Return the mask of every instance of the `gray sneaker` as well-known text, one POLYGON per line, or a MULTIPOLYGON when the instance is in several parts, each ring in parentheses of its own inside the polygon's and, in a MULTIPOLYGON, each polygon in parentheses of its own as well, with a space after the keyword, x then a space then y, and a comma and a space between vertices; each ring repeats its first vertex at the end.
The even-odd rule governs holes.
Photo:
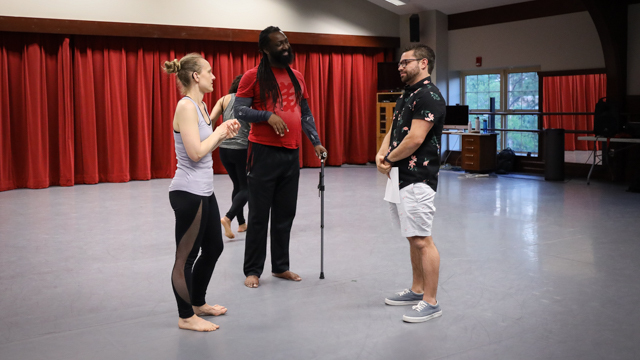
POLYGON ((409 289, 406 289, 393 295, 385 299, 385 304, 390 305, 398 306, 405 305, 411 305, 418 304, 423 298, 423 294, 417 294, 409 289))
POLYGON ((442 311, 439 304, 431 305, 424 301, 420 301, 417 305, 413 306, 411 311, 407 312, 403 317, 403 321, 413 323, 422 322, 438 317, 442 315, 442 311))

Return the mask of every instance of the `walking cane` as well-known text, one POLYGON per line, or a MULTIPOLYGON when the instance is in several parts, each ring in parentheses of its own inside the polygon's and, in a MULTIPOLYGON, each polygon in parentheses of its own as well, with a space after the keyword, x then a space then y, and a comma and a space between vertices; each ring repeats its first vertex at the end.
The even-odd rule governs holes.
POLYGON ((323 262, 324 254, 323 250, 324 248, 324 192, 325 188, 324 181, 324 168, 325 160, 327 156, 327 152, 322 153, 321 160, 321 170, 319 174, 319 183, 318 187, 319 191, 319 196, 321 199, 321 266, 320 279, 324 279, 323 262))

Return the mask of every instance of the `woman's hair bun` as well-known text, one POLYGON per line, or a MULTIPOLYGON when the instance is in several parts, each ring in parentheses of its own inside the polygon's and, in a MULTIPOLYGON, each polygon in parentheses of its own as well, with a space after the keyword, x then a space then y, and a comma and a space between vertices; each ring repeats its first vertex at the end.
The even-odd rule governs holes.
POLYGON ((168 73, 178 73, 176 72, 180 71, 181 67, 180 61, 176 59, 175 58, 172 62, 166 61, 164 64, 164 70, 168 73))

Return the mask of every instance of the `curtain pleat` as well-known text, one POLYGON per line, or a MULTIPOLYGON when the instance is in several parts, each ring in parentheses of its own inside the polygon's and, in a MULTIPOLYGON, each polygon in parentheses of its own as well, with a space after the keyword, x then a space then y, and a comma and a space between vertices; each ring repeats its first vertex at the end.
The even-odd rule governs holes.
MULTIPOLYGON (((0 191, 18 188, 42 188, 54 185, 94 184, 100 182, 121 182, 173 177, 176 167, 176 162, 172 129, 173 114, 180 95, 174 76, 165 75, 161 69, 163 61, 178 59, 190 52, 201 53, 212 65, 215 79, 213 92, 203 99, 210 110, 220 97, 226 94, 233 78, 260 63, 257 44, 209 41, 8 33, 0 31, 0 191)), ((293 67, 303 74, 310 97, 309 102, 320 138, 329 153, 327 165, 362 164, 373 160, 376 152, 375 123, 376 63, 391 59, 391 52, 380 49, 293 45, 297 55, 293 67)), ((319 167, 320 163, 310 142, 303 136, 300 158, 301 166, 319 167)), ((215 173, 225 173, 216 149, 213 154, 215 173)), ((220 117, 212 120, 217 123, 223 121, 220 117)))
POLYGON ((94 184, 98 183, 99 176, 98 167, 98 152, 96 122, 96 113, 94 87, 94 76, 92 56, 93 50, 85 45, 86 38, 76 39, 76 45, 74 48, 74 98, 66 100, 72 102, 74 106, 75 122, 74 120, 75 168, 74 179, 76 184, 94 184))
POLYGON ((67 186, 72 186, 74 183, 74 170, 75 166, 74 159, 74 116, 73 101, 68 101, 68 99, 73 99, 73 74, 72 55, 69 38, 64 38, 59 46, 59 52, 57 58, 55 72, 57 75, 57 87, 55 96, 51 96, 52 99, 56 99, 55 106, 57 109, 58 127, 58 131, 57 135, 59 154, 57 166, 54 167, 59 177, 59 183, 56 185, 67 186))
POLYGON ((129 171, 132 180, 146 180, 151 179, 152 137, 152 103, 153 79, 153 53, 144 51, 136 39, 131 39, 125 44, 126 50, 126 60, 127 88, 129 93, 127 97, 129 146, 129 171))
POLYGON ((11 102, 9 88, 9 69, 8 52, 12 51, 7 47, 6 34, 0 32, 0 120, 0 191, 4 190, 13 189, 17 187, 14 170, 11 133, 12 132, 11 123, 10 104, 11 102))

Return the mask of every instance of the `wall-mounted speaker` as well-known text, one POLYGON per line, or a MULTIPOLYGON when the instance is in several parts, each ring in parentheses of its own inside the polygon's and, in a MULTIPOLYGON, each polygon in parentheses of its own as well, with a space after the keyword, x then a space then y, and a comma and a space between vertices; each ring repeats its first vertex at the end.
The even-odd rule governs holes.
POLYGON ((410 36, 410 42, 419 42, 420 40, 420 32, 419 15, 418 14, 414 14, 409 17, 410 36))

